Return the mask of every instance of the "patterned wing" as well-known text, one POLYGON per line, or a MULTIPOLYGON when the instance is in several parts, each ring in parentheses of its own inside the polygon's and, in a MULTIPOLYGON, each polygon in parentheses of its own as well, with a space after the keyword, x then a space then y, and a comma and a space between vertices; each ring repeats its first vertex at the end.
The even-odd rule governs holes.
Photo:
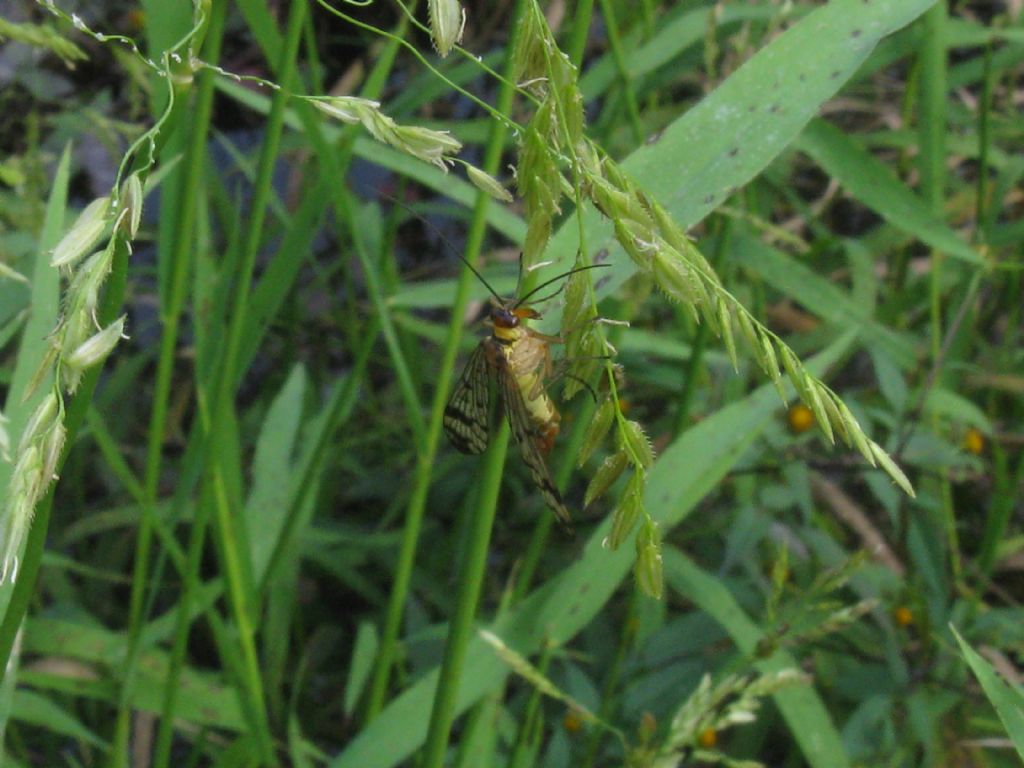
POLYGON ((443 420, 443 427, 452 445, 463 454, 481 454, 488 445, 490 412, 489 401, 488 363, 483 343, 473 352, 445 408, 443 420))
POLYGON ((551 478, 535 437, 532 432, 531 421, 523 395, 511 373, 503 368, 499 374, 502 397, 513 436, 518 445, 523 460, 529 469, 532 479, 539 489, 548 507, 553 511, 560 522, 571 532, 572 528, 568 511, 563 502, 559 492, 551 478))

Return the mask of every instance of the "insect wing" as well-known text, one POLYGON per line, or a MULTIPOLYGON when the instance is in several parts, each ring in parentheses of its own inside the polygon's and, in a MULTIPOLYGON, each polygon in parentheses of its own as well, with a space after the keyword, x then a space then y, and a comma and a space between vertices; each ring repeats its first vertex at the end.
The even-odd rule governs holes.
POLYGON ((570 516, 552 479, 531 429, 531 421, 522 392, 510 372, 504 369, 499 371, 499 376, 503 399, 508 419, 514 439, 518 445, 522 458, 548 506, 564 526, 571 531, 570 516))
POLYGON ((463 454, 480 454, 486 449, 489 437, 489 423, 490 417, 489 396, 488 365, 483 343, 473 352, 445 408, 443 420, 443 427, 452 445, 463 454))

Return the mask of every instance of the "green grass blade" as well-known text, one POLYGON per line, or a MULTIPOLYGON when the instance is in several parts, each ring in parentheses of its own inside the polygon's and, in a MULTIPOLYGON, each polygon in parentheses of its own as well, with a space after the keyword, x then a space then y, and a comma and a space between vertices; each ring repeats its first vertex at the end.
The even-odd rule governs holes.
POLYGON ((372 670, 373 660, 377 653, 379 644, 379 640, 375 624, 364 621, 359 624, 353 646, 351 659, 348 669, 348 677, 345 691, 343 708, 346 715, 353 716, 359 699, 363 692, 372 670))
MULTIPOLYGON (((50 252, 63 235, 64 220, 71 166, 71 147, 66 146, 57 167, 46 209, 30 278, 29 316, 23 329, 3 414, 9 421, 7 429, 15 442, 20 435, 27 420, 47 391, 49 377, 41 383, 33 397, 24 399, 28 387, 47 351, 48 336, 56 324, 59 312, 59 272, 50 266, 50 252)), ((12 604, 12 594, 17 588, 17 583, 8 582, 0 586, 0 610, 4 615, 4 627, 9 648, 26 609, 31 585, 22 585, 23 595, 17 604, 12 604)), ((10 462, 0 460, 0 488, 6 489, 10 482, 12 467, 10 462)), ((35 519, 33 526, 47 526, 45 513, 35 519)), ((7 653, 0 660, 0 667, 6 674, 7 653)))
MULTIPOLYGON (((50 252, 62 236, 71 166, 71 149, 69 145, 64 151, 57 167, 45 213, 34 261, 31 266, 29 290, 31 294, 28 303, 29 315, 22 332, 13 374, 11 378, 3 413, 9 421, 7 428, 14 441, 20 435, 25 422, 46 392, 47 382, 43 381, 30 399, 24 400, 28 386, 47 350, 49 334, 55 326, 59 312, 59 271, 50 266, 50 252)), ((7 488, 12 466, 9 462, 0 462, 0 488, 7 488)), ((6 593, 10 586, 0 587, 0 594, 6 593)))
POLYGON ((27 690, 17 690, 14 696, 14 720, 46 728, 47 731, 93 746, 105 753, 109 750, 109 744, 84 725, 70 713, 46 696, 27 690))
POLYGON ((267 411, 257 442, 252 471, 252 484, 243 515, 250 533, 249 542, 254 582, 261 582, 285 524, 292 494, 290 479, 293 471, 292 457, 295 450, 300 427, 306 388, 307 377, 303 366, 297 364, 267 411))
POLYGON ((798 260, 748 235, 735 235, 730 260, 747 268, 783 294, 799 302, 810 311, 839 329, 856 328, 865 343, 879 346, 904 367, 911 367, 916 361, 915 350, 911 341, 878 322, 867 313, 865 305, 798 260))
POLYGON ((965 659, 980 683, 986 695, 998 714, 1019 756, 1024 760, 1024 694, 1016 687, 1011 687, 998 676, 991 664, 979 655, 961 636, 955 627, 951 623, 950 627, 965 659))
MULTIPOLYGON (((686 12, 660 25, 652 37, 630 53, 627 64, 626 73, 631 79, 637 79, 669 63, 679 57, 689 49, 703 43, 707 34, 709 15, 718 11, 706 7, 686 12)), ((591 99, 605 92, 619 75, 613 57, 607 55, 588 67, 579 84, 585 98, 591 99)), ((752 6, 739 3, 731 3, 722 8, 721 16, 716 21, 717 29, 721 31, 749 21, 767 21, 778 13, 778 8, 752 6)))
POLYGON ((984 266, 982 257, 932 212, 932 207, 904 185, 883 162, 877 159, 859 143, 822 119, 810 123, 795 143, 797 148, 809 155, 827 173, 834 178, 855 198, 873 210, 894 226, 933 247, 975 266, 984 266))
MULTIPOLYGON (((45 618, 30 618, 25 625, 24 652, 44 656, 62 656, 87 665, 108 666, 123 658, 126 647, 124 635, 102 628, 68 620, 45 618)), ((247 726, 240 712, 236 692, 225 684, 221 676, 185 667, 174 683, 183 689, 178 711, 180 717, 189 722, 235 731, 242 731, 247 726)), ((168 654, 157 650, 143 652, 138 672, 140 681, 133 689, 129 702, 133 709, 158 714, 161 710, 164 687, 167 683, 168 654)), ((110 704, 117 704, 119 691, 106 684, 91 688, 79 687, 62 675, 37 675, 33 681, 34 687, 41 690, 62 690, 70 684, 73 693, 110 704)), ((204 603, 211 604, 219 597, 219 593, 207 589, 201 598, 204 603)))
POLYGON ((279 60, 283 39, 268 5, 261 0, 240 0, 237 4, 240 11, 262 51, 264 56, 270 61, 275 62, 279 60))

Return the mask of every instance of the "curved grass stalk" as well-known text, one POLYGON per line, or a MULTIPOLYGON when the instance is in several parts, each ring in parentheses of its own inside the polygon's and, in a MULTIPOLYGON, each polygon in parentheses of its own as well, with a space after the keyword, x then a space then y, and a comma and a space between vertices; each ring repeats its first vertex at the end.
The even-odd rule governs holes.
MULTIPOLYGON (((180 221, 171 251, 171 276, 165 311, 161 313, 163 324, 149 428, 141 507, 142 513, 136 541, 136 551, 129 607, 127 650, 112 752, 112 765, 122 765, 127 756, 131 711, 130 697, 138 658, 140 638, 144 620, 143 603, 148 579, 150 555, 162 454, 179 328, 187 291, 187 280, 191 267, 192 240, 189 235, 193 230, 206 150, 206 140, 212 112, 214 73, 203 73, 197 86, 196 103, 184 170, 175 212, 180 221)), ((218 2, 213 6, 206 36, 206 57, 213 62, 218 59, 228 3, 218 2)))
MULTIPOLYGON (((409 42, 390 33, 363 22, 342 12, 328 4, 325 0, 314 0, 321 6, 329 12, 354 26, 381 36, 398 44, 407 49, 425 68, 429 70, 454 90, 483 109, 495 120, 514 130, 521 128, 498 108, 493 107, 452 81, 427 61, 426 57, 414 46, 409 42)), ((474 55, 472 59, 483 65, 474 55)), ((413 21, 420 27, 419 21, 413 21)), ((406 10, 406 14, 412 15, 406 10)))
MULTIPOLYGON (((640 271, 648 273, 669 297, 680 302, 721 337, 735 369, 739 366, 733 325, 737 325, 749 344, 759 367, 773 380, 785 402, 782 371, 789 377, 802 401, 811 409, 821 430, 833 444, 836 432, 845 443, 856 448, 872 466, 880 466, 909 496, 915 493, 908 479, 884 449, 867 436, 842 400, 826 385, 808 372, 794 352, 775 334, 766 328, 726 289, 707 260, 655 200, 651 198, 583 133, 583 117, 575 70, 558 48, 536 3, 532 3, 525 21, 529 29, 517 54, 520 77, 525 77, 542 102, 529 126, 518 176, 530 182, 525 192, 528 226, 526 254, 533 260, 543 248, 562 189, 567 185, 560 166, 568 162, 572 175, 571 192, 579 211, 585 194, 614 225, 617 239, 640 271)), ((654 456, 640 425, 625 418, 621 411, 613 369, 606 361, 611 411, 616 425, 618 449, 598 471, 587 492, 588 501, 604 493, 630 465, 633 472, 616 514, 609 545, 616 548, 641 515, 644 522, 637 537, 637 579, 653 597, 661 593, 660 533, 642 503, 644 479, 654 456)), ((589 275, 581 278, 582 288, 568 290, 562 329, 597 315, 595 290, 589 275)), ((599 328, 589 338, 569 336, 568 354, 608 354, 609 346, 599 328)), ((579 262, 587 264, 586 232, 579 216, 579 262)))
MULTIPOLYGON (((166 142, 178 113, 175 84, 165 58, 165 67, 162 71, 150 59, 145 59, 131 39, 94 32, 75 15, 68 15, 51 3, 43 3, 51 13, 70 22, 78 29, 101 43, 113 42, 128 45, 131 51, 146 64, 159 70, 168 86, 168 99, 163 111, 152 127, 133 143, 120 165, 118 179, 130 168, 134 168, 139 190, 151 170, 158 151, 166 142), (142 157, 138 150, 146 144, 150 150, 147 157, 142 157)), ((29 531, 17 579, 0 628, 0 658, 7 660, 31 597, 42 558, 53 500, 53 484, 36 506, 34 522, 29 531)), ((103 328, 111 323, 123 304, 130 246, 124 232, 115 224, 110 243, 111 263, 96 318, 103 328)), ((58 472, 63 463, 68 449, 85 419, 102 367, 96 365, 85 372, 70 403, 63 410, 66 437, 63 450, 55 465, 58 472)), ((205 23, 205 18, 201 13, 196 16, 196 25, 173 47, 183 47, 197 35, 199 27, 205 23)), ((112 197, 120 196, 122 188, 119 184, 112 193, 112 197)), ((0 667, 0 681, 6 669, 5 661, 0 667)))

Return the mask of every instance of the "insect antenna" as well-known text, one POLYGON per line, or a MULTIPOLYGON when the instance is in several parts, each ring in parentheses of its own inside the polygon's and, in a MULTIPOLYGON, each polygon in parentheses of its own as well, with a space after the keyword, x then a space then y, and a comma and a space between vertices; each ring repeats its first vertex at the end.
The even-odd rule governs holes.
MULTIPOLYGON (((575 268, 554 277, 535 287, 524 296, 516 301, 512 308, 513 309, 517 308, 528 301, 534 294, 552 284, 562 279, 582 271, 598 268, 610 267, 610 264, 595 264, 575 268)), ((535 302, 543 301, 551 298, 557 295, 565 288, 564 284, 551 294, 540 299, 536 299, 535 302)))
POLYGON ((567 372, 566 377, 575 381, 585 388, 589 393, 595 405, 598 401, 597 394, 593 386, 583 379, 567 372))
POLYGON ((505 304, 505 300, 498 294, 482 275, 454 246, 448 239, 435 225, 415 211, 408 205, 402 201, 382 191, 381 196, 404 208, 407 212, 429 228, 473 273, 487 289, 499 304, 505 304))
POLYGON ((499 304, 505 304, 505 300, 499 295, 485 279, 479 271, 465 258, 461 254, 455 253, 460 259, 473 273, 488 290, 499 304))

